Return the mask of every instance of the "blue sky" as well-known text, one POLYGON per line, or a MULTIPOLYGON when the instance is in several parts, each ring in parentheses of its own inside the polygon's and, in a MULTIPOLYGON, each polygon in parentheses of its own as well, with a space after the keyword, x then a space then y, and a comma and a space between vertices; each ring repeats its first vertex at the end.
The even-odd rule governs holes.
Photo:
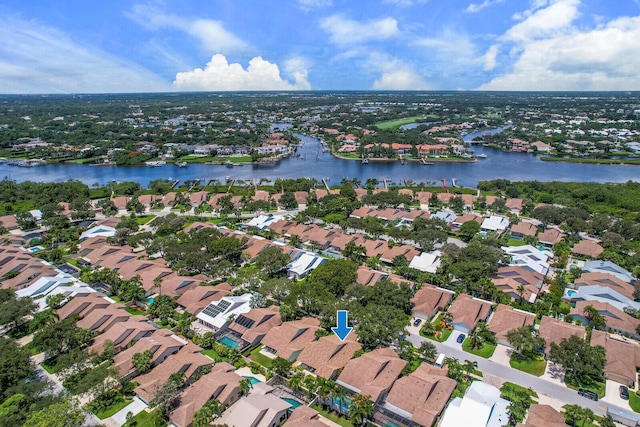
POLYGON ((211 90, 422 90, 640 90, 640 0, 238 0, 234 1, 198 0, 153 0, 136 2, 129 0, 28 0, 4 0, 0 6, 3 24, 0 28, 0 93, 82 93, 211 90))

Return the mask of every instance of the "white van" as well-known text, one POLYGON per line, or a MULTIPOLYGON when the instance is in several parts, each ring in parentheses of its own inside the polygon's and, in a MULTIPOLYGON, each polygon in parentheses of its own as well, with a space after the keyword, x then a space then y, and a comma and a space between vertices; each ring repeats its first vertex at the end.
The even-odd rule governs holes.
POLYGON ((444 366, 445 360, 445 355, 444 353, 440 353, 437 358, 435 362, 435 366, 439 368, 441 368, 444 366))

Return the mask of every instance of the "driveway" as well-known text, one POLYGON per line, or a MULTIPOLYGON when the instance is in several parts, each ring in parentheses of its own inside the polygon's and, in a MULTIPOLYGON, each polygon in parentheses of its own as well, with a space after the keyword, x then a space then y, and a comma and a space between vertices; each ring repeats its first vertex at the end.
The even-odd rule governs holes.
POLYGON ((490 360, 494 362, 510 368, 510 360, 511 354, 513 350, 505 345, 498 344, 495 351, 490 360))
POLYGON ((451 347, 458 349, 462 352, 462 343, 458 343, 457 340, 460 335, 464 335, 466 339, 467 334, 456 330, 453 330, 451 334, 446 341, 442 343, 443 345, 451 347))
MULTIPOLYGON (((478 368, 485 376, 490 375, 502 381, 509 381, 534 390, 539 394, 544 395, 561 402, 572 404, 577 404, 581 406, 590 408, 595 413, 601 416, 605 414, 608 403, 603 401, 595 402, 578 395, 576 391, 569 389, 565 386, 555 381, 551 381, 547 379, 536 377, 501 364, 489 359, 485 359, 463 351, 453 338, 453 344, 450 344, 448 339, 445 343, 439 343, 420 336, 415 334, 410 334, 406 339, 412 343, 415 347, 419 347, 422 341, 429 341, 434 343, 440 353, 445 353, 447 357, 454 357, 461 361, 470 360, 478 363, 478 368)), ((624 409, 628 408, 628 406, 615 405, 624 409)), ((451 336, 460 334, 455 332, 451 336)))
MULTIPOLYGON (((601 399, 605 402, 630 410, 629 401, 621 398, 619 389, 622 384, 610 380, 606 380, 606 392, 605 397, 601 399)), ((628 393, 634 393, 634 389, 630 389, 628 393)))
POLYGON ((126 421, 126 416, 128 412, 131 412, 134 416, 143 411, 147 406, 144 402, 137 397, 135 397, 132 402, 127 406, 119 411, 111 417, 103 421, 103 423, 109 426, 114 425, 119 426, 123 425, 126 421))

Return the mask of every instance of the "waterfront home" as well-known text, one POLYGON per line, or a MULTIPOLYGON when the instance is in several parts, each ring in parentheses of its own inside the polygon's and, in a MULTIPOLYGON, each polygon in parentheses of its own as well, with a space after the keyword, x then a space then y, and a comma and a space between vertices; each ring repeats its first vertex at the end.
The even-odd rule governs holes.
POLYGON ((503 304, 499 304, 490 319, 487 325, 489 330, 494 333, 499 344, 512 347, 507 338, 507 333, 512 330, 527 326, 534 326, 536 314, 517 309, 503 304))

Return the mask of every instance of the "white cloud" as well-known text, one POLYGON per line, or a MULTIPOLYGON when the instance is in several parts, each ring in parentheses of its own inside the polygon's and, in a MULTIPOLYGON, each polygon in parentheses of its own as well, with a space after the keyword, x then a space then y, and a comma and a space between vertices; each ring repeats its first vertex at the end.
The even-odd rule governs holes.
POLYGON ((396 6, 405 7, 411 6, 415 4, 425 4, 430 0, 383 0, 384 3, 388 3, 396 5, 396 6))
POLYGON ((471 3, 465 10, 465 12, 470 13, 474 13, 479 12, 486 8, 494 5, 500 3, 502 3, 506 0, 485 0, 481 3, 471 3))
POLYGON ((297 1, 299 5, 303 10, 308 11, 314 9, 326 7, 330 6, 334 3, 333 2, 332 0, 297 0, 297 1))
POLYGON ((307 90, 311 88, 307 78, 307 71, 302 60, 297 58, 288 61, 284 68, 293 76, 295 83, 291 83, 281 77, 278 65, 265 60, 261 57, 255 57, 249 61, 249 65, 245 70, 240 63, 229 63, 224 55, 216 54, 206 66, 205 69, 197 68, 192 71, 177 73, 174 83, 174 88, 178 90, 195 91, 253 91, 276 90, 307 90))
POLYGON ((399 34, 398 24, 397 20, 391 17, 383 18, 378 20, 362 21, 357 21, 346 18, 339 14, 324 18, 320 22, 320 27, 330 34, 330 41, 335 44, 342 45, 356 44, 372 40, 382 40, 391 38, 399 34))
POLYGON ((417 72, 413 70, 411 66, 396 58, 391 57, 385 54, 373 53, 369 55, 368 64, 368 68, 381 73, 380 77, 375 81, 370 89, 377 90, 427 90, 431 88, 417 72))
POLYGON ((412 44, 426 48, 435 55, 439 62, 443 64, 448 68, 464 67, 468 66, 477 61, 476 56, 476 48, 474 44, 466 34, 460 33, 447 29, 442 34, 437 37, 429 38, 422 38, 415 40, 412 44))
POLYGON ((245 51, 249 48, 246 43, 231 32, 225 29, 223 23, 215 20, 194 18, 190 19, 162 12, 160 9, 150 4, 136 4, 125 15, 149 30, 158 30, 170 28, 180 30, 199 40, 203 49, 209 53, 221 53, 226 54, 245 51))
POLYGON ((483 90, 640 90, 640 76, 637 72, 640 67, 640 30, 640 16, 619 18, 589 30, 584 30, 568 26, 562 31, 554 31, 546 37, 533 40, 526 39, 518 45, 518 56, 511 72, 496 77, 488 83, 479 87, 483 90))
POLYGON ((493 70, 497 65, 497 56, 499 52, 499 45, 492 45, 487 51, 483 57, 483 66, 485 71, 493 70))
POLYGON ((4 16, 0 32, 0 38, 3 42, 0 46, 0 93, 89 93, 161 91, 169 88, 166 82, 151 72, 137 65, 113 56, 92 46, 85 46, 73 40, 66 34, 56 29, 44 26, 37 22, 4 16))
POLYGON ((546 8, 538 10, 531 14, 523 21, 510 28, 501 38, 503 41, 524 42, 542 37, 547 37, 564 30, 579 16, 578 9, 581 0, 557 0, 546 8))

